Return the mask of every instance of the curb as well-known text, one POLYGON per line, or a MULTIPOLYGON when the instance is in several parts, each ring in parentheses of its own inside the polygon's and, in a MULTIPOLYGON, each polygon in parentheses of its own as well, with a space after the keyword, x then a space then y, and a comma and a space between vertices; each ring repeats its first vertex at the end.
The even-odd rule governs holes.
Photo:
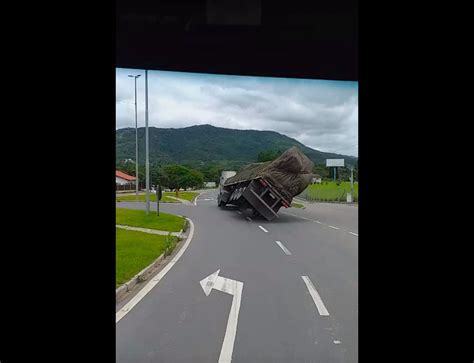
POLYGON ((181 238, 183 234, 183 230, 181 230, 177 232, 169 231, 165 231, 147 228, 129 226, 127 225, 116 225, 116 228, 135 231, 152 234, 161 235, 167 235, 171 234, 173 236, 181 238))
POLYGON ((146 281, 155 268, 158 267, 165 258, 163 253, 154 261, 133 277, 127 282, 122 285, 116 289, 116 303, 120 302, 125 295, 129 292, 132 291, 135 286, 140 282, 146 281))
MULTIPOLYGON (((116 324, 137 304, 159 283, 178 261, 187 249, 193 238, 194 232, 194 225, 191 219, 186 218, 189 223, 189 231, 186 239, 179 249, 180 250, 174 249, 177 251, 167 264, 155 275, 138 291, 131 298, 122 308, 116 312, 116 324)), ((161 256, 151 265, 152 266, 157 263, 159 264, 158 260, 161 256)), ((150 277, 145 274, 141 277, 146 278, 150 277)), ((143 272, 148 269, 150 266, 141 271, 143 272)), ((136 278, 135 284, 140 281, 136 278)), ((126 289, 130 289, 129 285, 126 289)), ((116 291, 120 289, 119 287, 116 291)))
POLYGON ((194 205, 195 207, 197 204, 197 200, 200 196, 209 192, 210 191, 204 191, 202 192, 198 192, 200 193, 196 196, 195 197, 192 202, 194 205))
POLYGON ((176 200, 180 203, 184 205, 192 205, 193 203, 185 199, 180 198, 172 196, 168 196, 168 198, 171 198, 176 200))
MULTIPOLYGON (((149 265, 142 270, 134 276, 127 282, 116 288, 116 303, 120 302, 127 293, 132 291, 137 284, 138 283, 146 281, 154 271, 166 258, 163 253, 155 260, 149 265)), ((178 239, 183 239, 184 235, 183 229, 181 230, 178 236, 177 234, 178 239)), ((183 216, 179 216, 186 219, 187 223, 189 223, 189 219, 183 216)), ((189 233, 187 237, 189 239, 189 233)))
POLYGON ((320 203, 340 204, 351 205, 358 205, 358 201, 356 202, 349 203, 345 201, 323 201, 317 200, 311 201, 304 199, 302 199, 295 197, 293 199, 298 201, 299 202, 305 203, 311 205, 311 204, 320 203))

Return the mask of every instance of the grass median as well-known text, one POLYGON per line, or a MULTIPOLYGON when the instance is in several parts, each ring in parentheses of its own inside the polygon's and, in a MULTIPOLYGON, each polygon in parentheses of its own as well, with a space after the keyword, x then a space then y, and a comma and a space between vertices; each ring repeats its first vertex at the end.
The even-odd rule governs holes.
POLYGON ((160 212, 159 217, 154 210, 147 216, 144 210, 140 210, 120 208, 116 208, 116 224, 137 227, 155 229, 165 231, 179 232, 185 226, 185 218, 174 215, 160 212))
MULTIPOLYGON (((196 192, 182 191, 180 191, 177 198, 184 199, 190 201, 191 203, 194 199, 196 197, 200 194, 196 192)), ((166 192, 161 196, 166 197, 176 197, 176 192, 166 192)))
MULTIPOLYGON (((138 194, 138 200, 136 195, 118 195, 116 196, 116 200, 120 202, 123 201, 136 201, 136 200, 144 202, 146 201, 146 195, 144 194, 138 194)), ((174 199, 168 197, 163 194, 161 200, 160 198, 160 202, 165 203, 180 203, 180 202, 174 199)), ((157 198, 155 193, 150 193, 150 201, 152 202, 156 202, 157 198)))
POLYGON ((125 230, 116 228, 116 288, 128 281, 134 276, 149 265, 161 255, 168 247, 176 245, 177 237, 171 236, 157 235, 134 231, 125 230))
MULTIPOLYGON (((314 201, 326 201, 330 202, 335 201, 340 201, 345 202, 347 194, 351 189, 350 182, 342 182, 338 185, 335 181, 328 181, 320 184, 312 184, 308 186, 306 190, 301 193, 301 197, 307 200, 314 201)), ((358 201, 358 184, 357 181, 354 185, 354 201, 358 201)))

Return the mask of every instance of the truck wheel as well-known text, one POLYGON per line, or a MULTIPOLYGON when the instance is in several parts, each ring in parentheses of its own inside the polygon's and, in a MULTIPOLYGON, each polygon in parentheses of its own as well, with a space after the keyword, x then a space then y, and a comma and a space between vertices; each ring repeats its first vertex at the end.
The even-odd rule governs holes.
POLYGON ((255 218, 259 216, 260 214, 258 211, 254 210, 252 210, 252 218, 255 218))
POLYGON ((219 194, 217 199, 218 203, 218 206, 222 208, 223 207, 227 204, 221 200, 221 195, 219 194))

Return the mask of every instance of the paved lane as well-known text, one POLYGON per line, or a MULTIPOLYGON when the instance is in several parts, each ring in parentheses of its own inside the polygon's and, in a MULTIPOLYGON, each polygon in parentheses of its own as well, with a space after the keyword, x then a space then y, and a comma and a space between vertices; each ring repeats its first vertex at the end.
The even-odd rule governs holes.
MULTIPOLYGON (((233 296, 214 290, 207 297, 199 284, 200 280, 220 269, 220 275, 244 283, 237 331, 232 358, 232 362, 357 362, 357 238, 293 216, 282 215, 278 221, 268 222, 261 220, 249 221, 232 208, 221 210, 216 205, 214 190, 200 197, 196 206, 160 204, 160 211, 185 215, 192 219, 195 225, 194 238, 183 256, 161 281, 117 325, 116 341, 117 362, 218 362, 233 296), (321 316, 302 276, 310 278, 330 316, 321 316), (275 241, 279 241, 292 253, 288 256, 275 241)), ((144 208, 144 203, 120 202, 117 207, 144 208)))
POLYGON ((332 203, 306 203, 303 204, 307 207, 305 209, 299 208, 282 209, 281 211, 308 218, 313 220, 317 220, 325 224, 335 226, 358 234, 358 204, 332 203))

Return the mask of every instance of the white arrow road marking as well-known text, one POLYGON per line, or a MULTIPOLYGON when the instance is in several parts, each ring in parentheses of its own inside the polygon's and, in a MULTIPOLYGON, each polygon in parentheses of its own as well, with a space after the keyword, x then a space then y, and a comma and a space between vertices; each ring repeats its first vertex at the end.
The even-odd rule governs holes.
POLYGON ((275 241, 284 252, 287 255, 291 255, 291 252, 279 241, 275 241))
POLYGON ((233 347, 235 339, 242 294, 243 286, 242 282, 218 276, 220 269, 219 270, 200 281, 200 283, 207 297, 211 293, 212 289, 216 289, 234 296, 233 297, 232 304, 230 311, 224 340, 218 362, 221 363, 227 363, 231 362, 233 347))
POLYGON ((263 231, 267 233, 268 233, 268 230, 267 230, 263 227, 259 225, 259 228, 263 231))
POLYGON ((320 315, 323 316, 329 316, 329 314, 320 296, 308 276, 301 276, 304 281, 316 306, 320 315))

